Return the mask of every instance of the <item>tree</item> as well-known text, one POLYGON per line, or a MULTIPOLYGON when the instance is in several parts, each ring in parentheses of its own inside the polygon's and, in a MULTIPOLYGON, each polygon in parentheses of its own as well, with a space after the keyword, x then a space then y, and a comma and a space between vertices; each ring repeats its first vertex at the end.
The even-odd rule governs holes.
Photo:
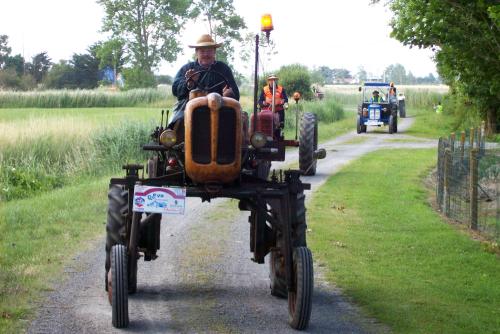
POLYGON ((114 38, 107 41, 98 45, 96 54, 100 61, 99 65, 99 69, 103 69, 110 66, 113 70, 113 85, 116 80, 117 74, 123 67, 126 61, 125 53, 124 49, 125 45, 125 41, 118 38, 114 38))
POLYGON ((200 16, 202 16, 204 21, 207 23, 209 29, 209 33, 215 41, 223 43, 222 47, 218 48, 217 53, 217 58, 227 63, 231 64, 234 59, 234 45, 243 42, 244 39, 240 31, 247 28, 243 18, 235 13, 235 9, 233 4, 233 0, 195 0, 196 12, 200 16))
POLYGON ((324 74, 318 69, 313 69, 310 73, 311 82, 315 84, 323 85, 327 84, 324 74))
POLYGON ((333 70, 326 66, 320 66, 317 71, 323 78, 326 85, 327 84, 333 84, 335 76, 333 70))
POLYGON ((44 81, 44 83, 47 88, 60 89, 74 89, 78 88, 76 84, 75 74, 74 67, 64 60, 62 60, 58 63, 53 65, 51 69, 48 73, 44 81))
POLYGON ((280 79, 280 83, 286 90, 290 94, 296 91, 300 92, 302 96, 306 99, 312 99, 311 80, 310 73, 306 66, 299 64, 293 64, 291 65, 286 65, 281 67, 277 74, 280 79))
POLYGON ((40 83, 43 79, 49 70, 52 64, 51 60, 46 52, 42 52, 32 57, 32 63, 26 64, 27 70, 33 77, 36 83, 40 83))
POLYGON ((344 82, 352 77, 349 70, 341 68, 335 68, 332 70, 334 79, 334 83, 344 83, 344 82))
POLYGON ((368 76, 368 75, 364 67, 360 66, 356 75, 359 81, 362 82, 366 81, 368 76))
POLYGON ((484 119, 486 119, 488 133, 496 132, 499 119, 500 97, 500 29, 500 6, 497 0, 390 0, 389 5, 394 14, 391 24, 393 30, 391 35, 406 45, 422 48, 430 48, 436 52, 435 59, 437 63, 438 72, 446 84, 450 85, 452 92, 456 92, 457 97, 463 96, 475 105, 484 119))
POLYGON ((151 72, 163 58, 170 62, 175 61, 181 49, 178 36, 187 19, 192 16, 191 1, 185 0, 96 0, 104 7, 105 15, 103 23, 103 30, 112 32, 114 38, 119 38, 125 42, 125 46, 134 66, 140 68, 142 72, 151 72))
POLYGON ((384 77, 386 81, 390 81, 400 85, 403 84, 409 84, 406 72, 406 70, 403 65, 399 64, 394 64, 389 65, 384 72, 384 77))
POLYGON ((139 67, 133 67, 131 68, 124 68, 123 72, 125 83, 125 89, 145 88, 150 87, 154 87, 156 84, 155 78, 152 72, 146 71, 139 67))
POLYGON ((23 57, 19 54, 18 55, 11 57, 13 56, 9 56, 5 59, 4 68, 5 69, 14 69, 16 72, 18 76, 22 76, 24 73, 25 65, 25 61, 23 57))
POLYGON ((168 75, 156 75, 155 78, 156 83, 159 84, 165 84, 170 85, 173 83, 173 79, 172 76, 168 75))
POLYGON ((10 54, 11 53, 11 49, 12 48, 8 47, 8 36, 6 35, 0 35, 0 69, 2 69, 6 59, 10 54))
POLYGON ((76 88, 85 89, 90 89, 94 88, 98 86, 99 76, 99 59, 96 57, 94 52, 91 51, 87 54, 73 54, 72 59, 70 63, 74 72, 74 83, 76 88))

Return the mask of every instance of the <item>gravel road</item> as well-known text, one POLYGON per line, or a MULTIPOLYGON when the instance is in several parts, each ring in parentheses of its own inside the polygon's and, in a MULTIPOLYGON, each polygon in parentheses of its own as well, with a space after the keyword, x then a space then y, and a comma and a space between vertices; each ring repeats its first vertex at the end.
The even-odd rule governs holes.
MULTIPOLYGON (((66 269, 62 278, 40 307, 36 318, 29 326, 28 333, 105 333, 128 332, 153 333, 283 333, 296 332, 288 326, 287 301, 269 295, 268 264, 260 265, 250 261, 248 213, 238 211, 236 201, 220 199, 204 204, 199 199, 189 198, 186 216, 166 219, 162 222, 161 249, 157 260, 150 262, 139 261, 138 292, 129 297, 130 326, 125 330, 117 330, 111 326, 111 310, 104 287, 104 237, 94 243, 90 250, 78 255, 66 269)), ((400 133, 393 135, 377 132, 357 135, 354 131, 321 145, 327 150, 327 157, 319 162, 316 176, 304 177, 303 181, 311 183, 313 191, 323 184, 327 178, 349 162, 369 152, 382 148, 425 148, 437 146, 435 141, 419 139, 404 135, 404 131, 411 125, 412 118, 400 119, 399 129, 400 133)), ((315 287, 310 324, 306 332, 317 333, 381 333, 390 332, 388 328, 364 316, 339 289, 322 279, 321 268, 315 267, 315 287)), ((287 154, 287 164, 298 161, 297 151, 287 154)))

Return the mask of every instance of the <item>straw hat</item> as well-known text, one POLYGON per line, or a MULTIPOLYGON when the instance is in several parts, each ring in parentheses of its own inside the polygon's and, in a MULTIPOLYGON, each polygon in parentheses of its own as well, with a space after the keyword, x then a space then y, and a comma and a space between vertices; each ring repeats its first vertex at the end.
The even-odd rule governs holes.
POLYGON ((275 74, 271 74, 267 79, 268 81, 271 80, 279 80, 279 79, 275 74))
POLYGON ((221 44, 223 43, 216 43, 213 39, 209 34, 203 34, 197 41, 195 45, 189 45, 190 48, 217 48, 223 45, 221 44))

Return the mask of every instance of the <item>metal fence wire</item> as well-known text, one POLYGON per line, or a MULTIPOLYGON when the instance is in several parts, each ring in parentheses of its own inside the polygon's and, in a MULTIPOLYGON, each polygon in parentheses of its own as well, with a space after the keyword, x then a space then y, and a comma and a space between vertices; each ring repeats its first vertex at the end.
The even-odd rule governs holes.
POLYGON ((437 176, 436 185, 436 200, 438 206, 446 216, 471 228, 482 232, 488 237, 500 242, 500 149, 493 145, 487 146, 484 139, 484 127, 479 128, 472 128, 463 132, 458 136, 452 134, 447 138, 440 138, 438 148, 437 176))

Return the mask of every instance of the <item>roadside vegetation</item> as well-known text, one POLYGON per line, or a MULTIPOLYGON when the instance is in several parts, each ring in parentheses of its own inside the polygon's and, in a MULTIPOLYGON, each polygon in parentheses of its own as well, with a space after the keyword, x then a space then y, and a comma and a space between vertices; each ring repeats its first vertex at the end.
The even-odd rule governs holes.
MULTIPOLYGON (((109 125, 95 128, 89 127, 84 127, 81 132, 67 132, 63 130, 57 133, 41 133, 30 137, 29 131, 26 136, 20 136, 14 141, 8 141, 8 138, 0 142, 2 152, 0 156, 0 202, 29 197, 47 191, 67 185, 81 183, 84 177, 98 177, 116 170, 128 161, 136 161, 145 157, 140 145, 146 142, 153 127, 153 123, 146 122, 142 123, 120 122, 113 127, 109 125)), ((65 122, 60 122, 59 126, 64 126, 65 122)))
MULTIPOLYGON (((63 186, 80 182, 81 177, 92 176, 97 177, 113 172, 118 172, 123 163, 130 161, 144 161, 146 157, 140 146, 148 142, 150 133, 160 122, 160 108, 147 108, 105 108, 15 109, 0 109, 0 127, 3 131, 0 135, 0 201, 5 201, 28 197, 63 186)), ((344 109, 332 99, 326 99, 322 101, 301 101, 298 108, 316 113, 320 122, 320 141, 351 128, 338 121, 344 118, 344 109)), ((286 135, 291 139, 295 134, 295 112, 289 111, 286 120, 286 135)), ((251 110, 249 99, 244 97, 242 101, 245 110, 251 110)), ((76 105, 82 96, 76 94, 68 105, 76 105)), ((147 99, 150 94, 144 94, 145 100, 138 99, 136 103, 149 105, 147 99)), ((72 98, 62 91, 60 96, 54 100, 63 101, 65 96, 72 98)), ((44 100, 45 94, 40 92, 39 101, 44 100)))
POLYGON ((67 278, 61 271, 64 266, 71 265, 68 261, 73 258, 74 254, 90 246, 90 241, 103 234, 106 215, 106 199, 109 177, 93 178, 79 178, 78 184, 42 194, 33 198, 2 203, 0 209, 0 333, 22 333, 41 301, 42 293, 50 291, 52 284, 67 278))
POLYGON ((388 325, 397 333, 495 333, 500 327, 500 287, 497 283, 500 272, 497 256, 484 251, 480 244, 443 221, 427 202, 430 190, 424 188, 423 180, 435 164, 435 150, 383 150, 365 156, 344 168, 337 174, 331 177, 321 189, 315 193, 308 207, 309 244, 328 279, 334 282, 369 315, 388 325))
POLYGON ((168 85, 166 88, 151 88, 135 89, 124 91, 113 91, 104 89, 62 90, 31 91, 27 92, 9 91, 0 91, 0 105, 3 108, 91 108, 134 107, 144 107, 148 106, 155 107, 165 105, 173 105, 174 99, 168 85))

